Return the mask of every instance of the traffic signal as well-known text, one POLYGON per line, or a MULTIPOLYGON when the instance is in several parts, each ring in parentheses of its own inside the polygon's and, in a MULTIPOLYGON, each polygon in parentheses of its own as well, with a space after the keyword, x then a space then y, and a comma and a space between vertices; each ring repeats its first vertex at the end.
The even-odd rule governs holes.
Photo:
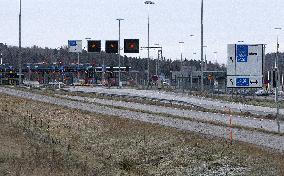
POLYGON ((118 53, 118 41, 116 40, 108 40, 107 42, 106 40, 105 49, 106 53, 118 53))
POLYGON ((129 66, 126 66, 126 72, 129 72, 129 66))
POLYGON ((124 39, 124 53, 139 53, 139 39, 124 39))
POLYGON ((88 52, 101 52, 101 41, 99 40, 88 40, 88 52))

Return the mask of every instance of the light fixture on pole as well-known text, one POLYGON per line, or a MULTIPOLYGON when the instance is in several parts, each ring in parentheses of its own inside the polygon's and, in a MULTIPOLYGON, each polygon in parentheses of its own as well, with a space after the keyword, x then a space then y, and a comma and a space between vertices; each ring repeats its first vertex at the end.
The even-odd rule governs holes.
POLYGON ((148 46, 147 50, 148 54, 148 62, 147 66, 148 64, 147 75, 147 84, 149 87, 150 79, 150 52, 149 54, 150 50, 149 52, 150 46, 149 47, 150 43, 149 45, 150 42, 150 38, 149 40, 150 36, 149 37, 150 33, 150 5, 154 5, 155 3, 152 1, 145 1, 144 4, 146 4, 148 8, 148 46))
POLYGON ((181 61, 180 59, 181 65, 180 70, 181 72, 182 68, 183 63, 182 65, 183 61, 183 46, 184 42, 182 41, 180 41, 179 44, 180 44, 181 54, 181 61))
POLYGON ((121 78, 121 58, 120 54, 121 56, 120 51, 121 51, 120 42, 121 38, 120 40, 121 36, 121 21, 125 19, 119 18, 115 20, 118 20, 119 24, 119 34, 118 49, 118 53, 119 67, 119 77, 118 84, 119 88, 122 87, 121 78))

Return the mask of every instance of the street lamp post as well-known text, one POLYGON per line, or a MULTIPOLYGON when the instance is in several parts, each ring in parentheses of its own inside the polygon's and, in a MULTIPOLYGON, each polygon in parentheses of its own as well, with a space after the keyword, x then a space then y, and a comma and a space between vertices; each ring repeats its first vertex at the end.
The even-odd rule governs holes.
POLYGON ((121 21, 125 19, 118 18, 120 19, 117 19, 119 23, 119 36, 118 49, 118 53, 119 67, 119 82, 118 80, 119 85, 118 83, 119 88, 122 86, 121 81, 121 61, 120 52, 121 50, 120 45, 120 41, 121 35, 120 37, 121 33, 121 21))
POLYGON ((183 63, 182 65, 183 61, 183 46, 184 42, 182 41, 180 41, 179 44, 180 44, 181 54, 181 65, 180 72, 182 69, 182 67, 183 63))
POLYGON ((19 72, 19 86, 22 85, 22 58, 21 43, 21 17, 22 5, 21 0, 20 1, 20 5, 19 20, 19 58, 18 62, 19 72))
MULTIPOLYGON (((278 94, 279 83, 280 79, 278 78, 280 78, 279 65, 279 60, 278 56, 279 50, 279 38, 277 33, 277 49, 275 61, 275 68, 276 74, 275 78, 276 80, 275 95, 276 111, 276 115, 278 127, 278 132, 280 132, 280 126, 279 111, 278 94)), ((277 30, 281 30, 283 28, 278 27, 273 29, 277 30)))
POLYGON ((203 42, 204 44, 203 37, 203 11, 204 13, 203 4, 203 0, 201 0, 201 91, 204 91, 204 84, 203 80, 204 80, 203 74, 204 70, 204 66, 203 51, 203 42))
POLYGON ((149 87, 150 79, 150 52, 149 54, 150 50, 149 52, 150 46, 149 47, 150 43, 149 45, 150 42, 150 38, 149 40, 150 36, 149 37, 150 33, 150 11, 149 13, 150 9, 150 5, 156 4, 152 1, 146 1, 144 2, 148 7, 148 46, 147 50, 148 54, 148 62, 147 66, 148 64, 147 75, 147 84, 149 87))

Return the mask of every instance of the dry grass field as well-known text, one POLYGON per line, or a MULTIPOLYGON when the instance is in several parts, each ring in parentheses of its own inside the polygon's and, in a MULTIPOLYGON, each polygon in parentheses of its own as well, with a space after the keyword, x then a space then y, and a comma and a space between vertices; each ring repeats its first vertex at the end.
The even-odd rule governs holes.
POLYGON ((209 137, 193 133, 146 123, 75 110, 53 105, 17 98, 1 94, 0 99, 0 175, 12 175, 41 176, 50 175, 54 176, 63 175, 168 175, 284 175, 284 159, 283 154, 268 150, 252 145, 233 141, 232 146, 224 139, 209 137))

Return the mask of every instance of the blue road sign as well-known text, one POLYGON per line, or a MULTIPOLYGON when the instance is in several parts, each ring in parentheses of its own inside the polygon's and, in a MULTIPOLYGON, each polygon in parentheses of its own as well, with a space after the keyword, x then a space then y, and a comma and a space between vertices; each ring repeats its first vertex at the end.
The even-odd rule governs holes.
POLYGON ((236 86, 241 87, 249 87, 249 82, 250 84, 249 78, 237 78, 236 81, 236 86))
POLYGON ((237 45, 237 62, 248 62, 248 45, 237 45))
POLYGON ((64 66, 61 66, 59 69, 62 71, 64 71, 64 66))
POLYGON ((70 40, 69 42, 69 46, 77 46, 77 44, 76 40, 70 40))

